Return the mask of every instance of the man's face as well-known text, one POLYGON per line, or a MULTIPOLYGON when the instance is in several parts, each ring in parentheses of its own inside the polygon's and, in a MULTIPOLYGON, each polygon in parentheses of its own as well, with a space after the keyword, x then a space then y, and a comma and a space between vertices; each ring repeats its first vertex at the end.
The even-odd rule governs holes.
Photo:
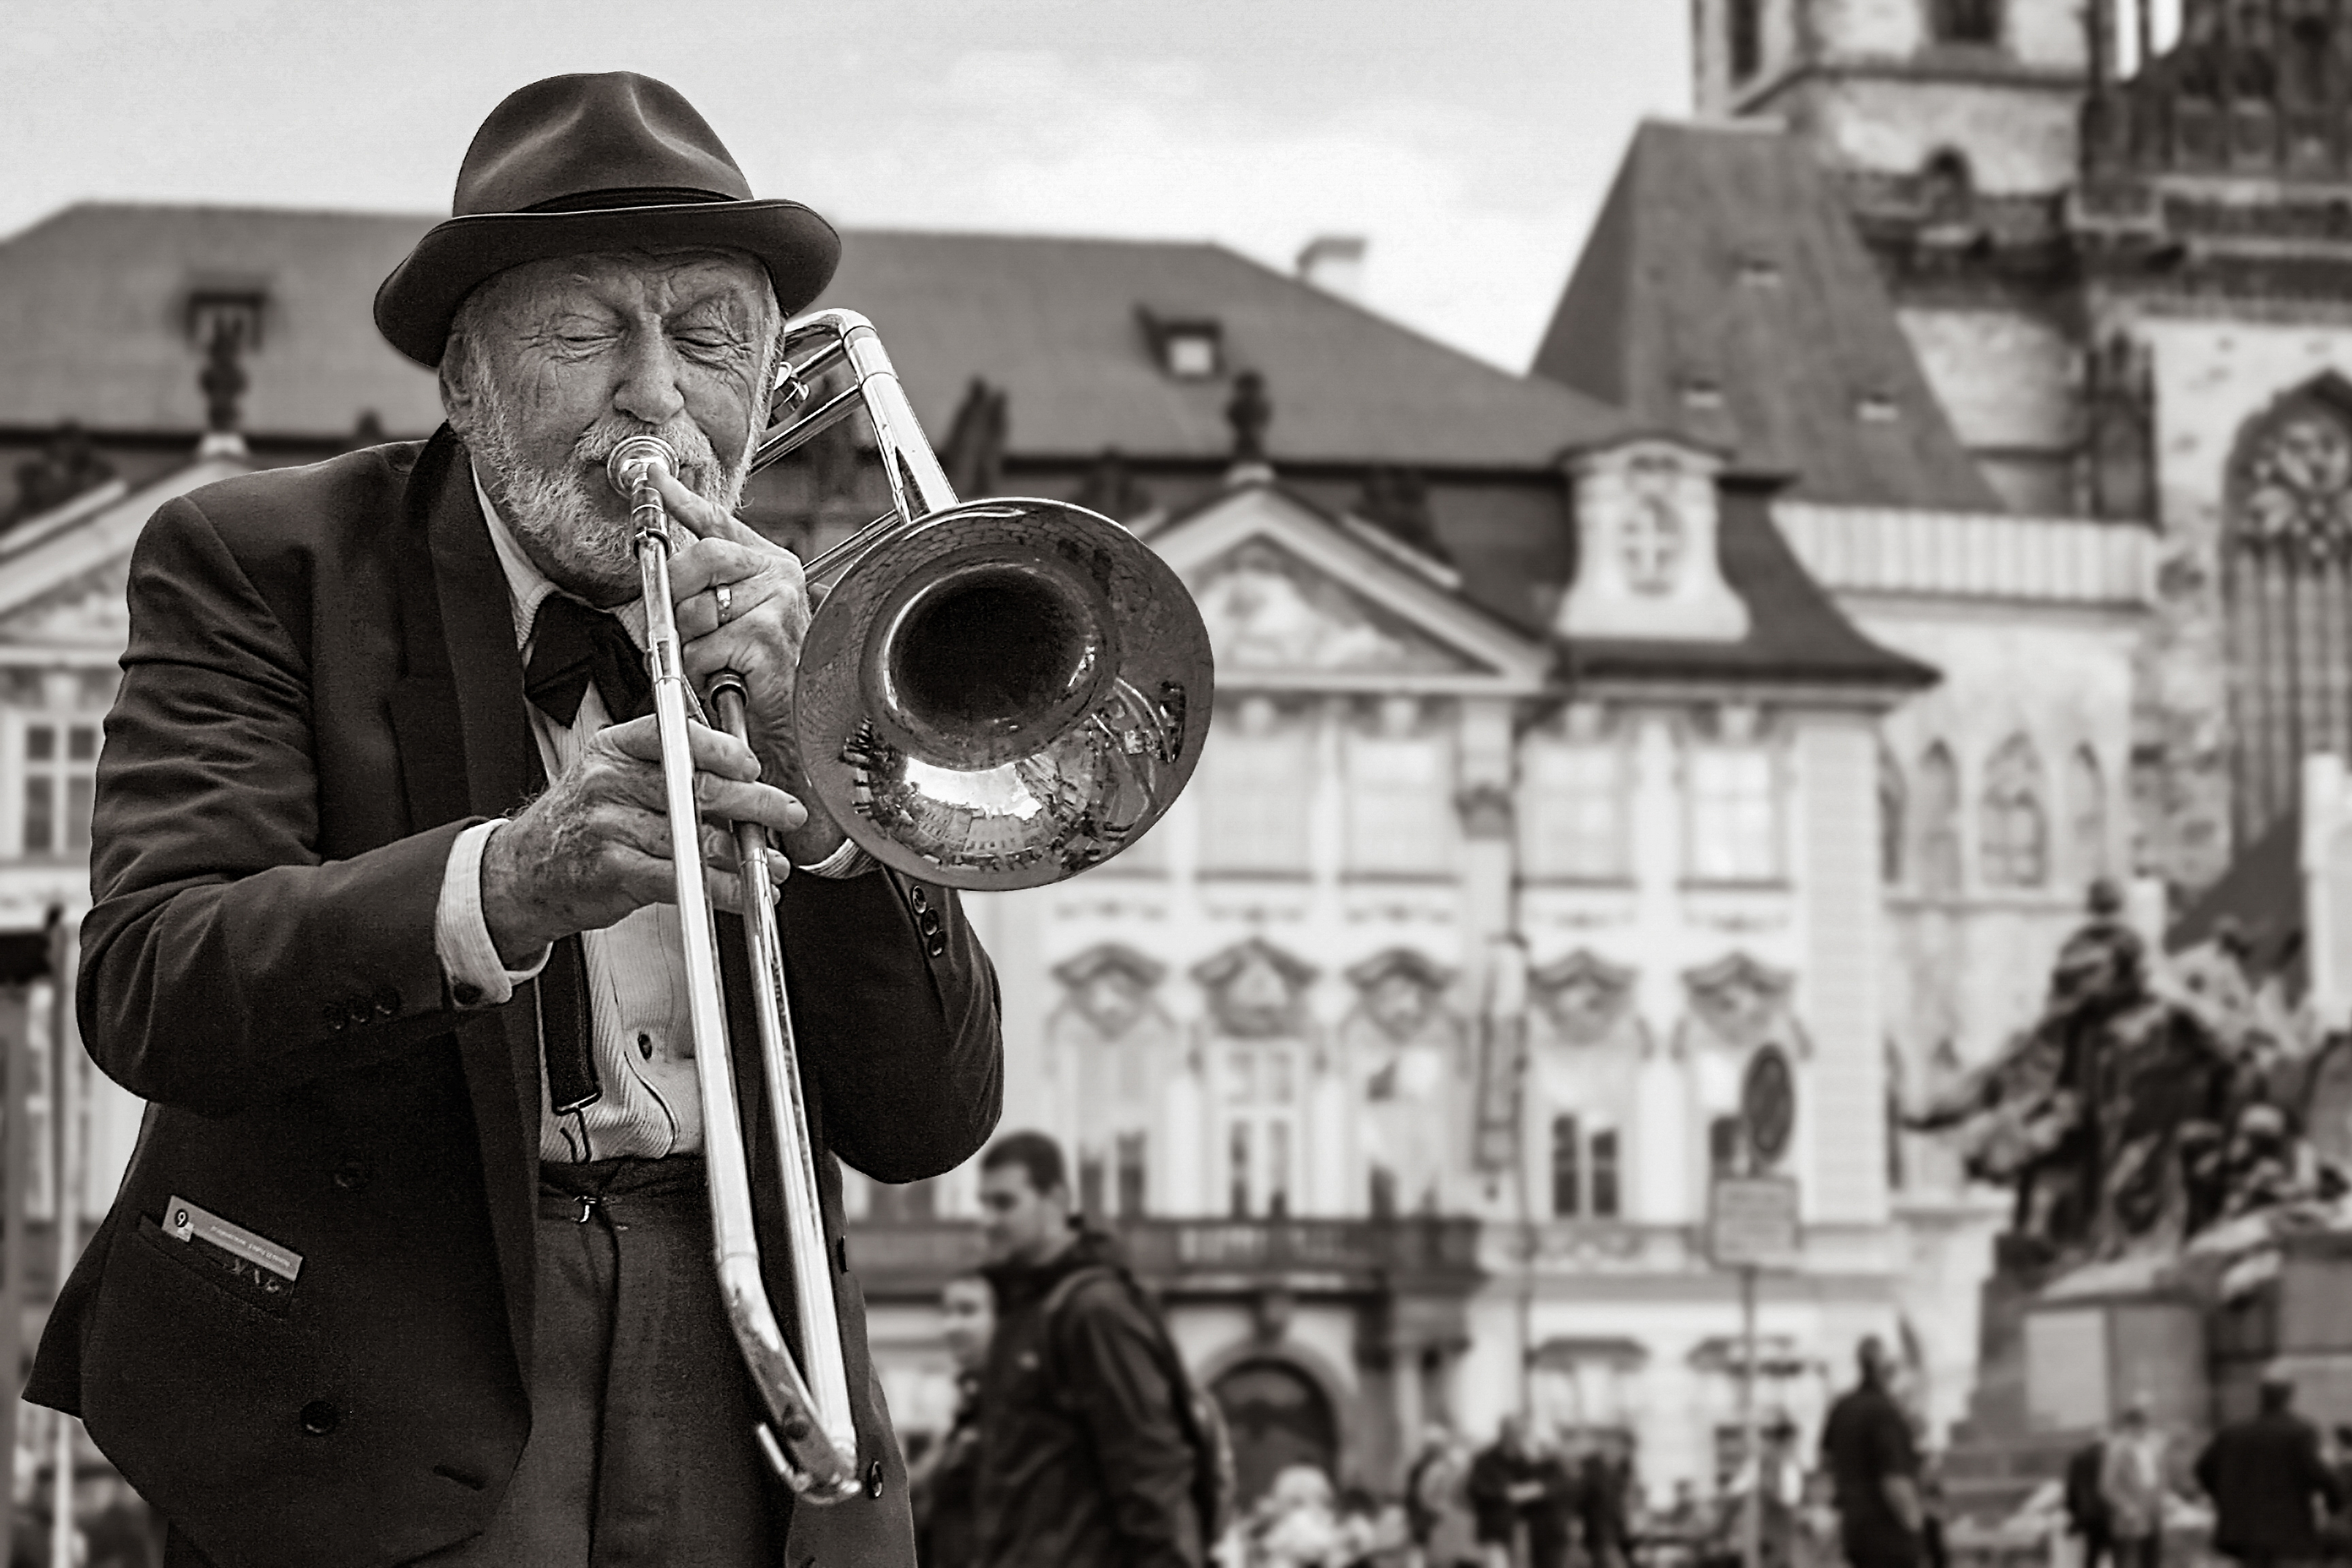
POLYGON ((983 1213, 982 1232, 986 1254, 992 1262, 1037 1263, 1045 1260, 1067 1230, 1067 1193, 1059 1185, 1042 1194, 1033 1186, 1028 1168, 1013 1161, 982 1172, 979 1194, 983 1213))
POLYGON ((442 374, 444 405, 452 424, 480 464, 485 485, 533 563, 562 587, 598 604, 624 603, 639 593, 628 502, 605 481, 604 460, 624 437, 657 435, 677 450, 683 484, 730 510, 740 498, 752 444, 763 431, 778 312, 764 272, 753 259, 730 252, 588 254, 530 263, 493 278, 461 310, 442 374))
POLYGON ((959 1370, 977 1370, 984 1362, 994 1325, 993 1298, 987 1281, 974 1278, 963 1278, 950 1281, 944 1289, 941 1304, 943 1338, 959 1370))

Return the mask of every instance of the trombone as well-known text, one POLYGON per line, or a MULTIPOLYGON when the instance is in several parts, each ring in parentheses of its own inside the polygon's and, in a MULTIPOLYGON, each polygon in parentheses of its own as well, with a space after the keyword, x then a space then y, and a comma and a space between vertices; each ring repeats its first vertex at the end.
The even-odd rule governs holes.
MULTIPOLYGON (((809 584, 828 585, 805 635, 797 677, 795 729, 810 792, 854 842, 883 864, 933 885, 991 890, 1045 885, 1102 863, 1139 837, 1171 806, 1196 764, 1210 717, 1213 668, 1205 626, 1179 578, 1151 550, 1113 521, 1058 500, 1009 499, 960 502, 928 442, 872 323, 854 311, 828 309, 789 322, 771 399, 771 426, 751 460, 755 472, 862 408, 869 419, 893 503, 882 518, 807 564, 809 584), (813 409, 814 377, 845 366, 851 384, 813 409)), ((762 827, 733 824, 767 1101, 776 1137, 798 1345, 788 1344, 764 1286, 699 834, 687 722, 691 702, 670 595, 668 519, 653 479, 677 463, 666 442, 635 436, 609 454, 607 478, 632 503, 702 1115, 717 1269, 728 1318, 766 1411, 756 1436, 772 1467, 802 1499, 834 1503, 859 1490, 857 1443, 762 827)), ((742 677, 723 669, 709 683, 708 709, 721 729, 750 743, 742 677)))

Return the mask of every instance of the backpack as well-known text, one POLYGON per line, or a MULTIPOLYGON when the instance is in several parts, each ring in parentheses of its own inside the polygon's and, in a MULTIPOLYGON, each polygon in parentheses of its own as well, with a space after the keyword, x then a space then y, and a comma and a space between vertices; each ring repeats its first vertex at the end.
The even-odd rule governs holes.
POLYGON ((1128 1269, 1114 1263, 1099 1262, 1080 1267, 1056 1282, 1045 1299, 1044 1339, 1049 1356, 1055 1343, 1055 1324, 1078 1287, 1106 1277, 1117 1279, 1150 1324, 1160 1369, 1173 1393, 1178 1422, 1195 1455, 1192 1497, 1200 1517, 1203 1552, 1213 1548, 1233 1519, 1238 1489, 1237 1472, 1228 1426, 1213 1397, 1194 1384, 1157 1306, 1128 1269))

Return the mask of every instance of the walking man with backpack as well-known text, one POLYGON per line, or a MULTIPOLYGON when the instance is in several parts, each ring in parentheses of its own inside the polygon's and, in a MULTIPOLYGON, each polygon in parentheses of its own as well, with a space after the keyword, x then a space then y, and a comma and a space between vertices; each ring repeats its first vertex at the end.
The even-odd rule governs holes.
POLYGON ((1063 1152, 1051 1137, 1024 1131, 1002 1137, 982 1157, 981 1200, 997 1321, 982 1385, 982 1444, 976 1498, 983 1563, 998 1568, 1202 1568, 1223 1492, 1213 1416, 1197 1395, 1161 1319, 1117 1257, 1111 1238, 1075 1226, 1063 1152))

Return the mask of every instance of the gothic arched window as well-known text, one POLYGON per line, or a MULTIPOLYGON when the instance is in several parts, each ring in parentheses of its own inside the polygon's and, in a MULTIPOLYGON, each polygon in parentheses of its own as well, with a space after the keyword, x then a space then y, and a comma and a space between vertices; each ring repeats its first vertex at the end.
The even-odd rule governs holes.
POLYGON ((2048 876, 2048 826, 2042 763, 2030 741, 2021 734, 2011 737, 1997 751, 1988 765, 1979 812, 1979 850, 1983 880, 1989 887, 2042 887, 2048 876))
POLYGON ((1950 752, 1941 742, 1936 742, 1924 753, 1918 771, 1915 874, 1920 893, 1933 897, 1952 897, 1959 892, 1963 877, 1958 770, 1950 752))
POLYGON ((2231 462, 2222 562, 2233 740, 2232 799, 2237 841, 2250 845, 2294 802, 2302 757, 2318 751, 2344 752, 2352 742, 2352 384, 2331 374, 2284 395, 2244 427, 2231 462))

